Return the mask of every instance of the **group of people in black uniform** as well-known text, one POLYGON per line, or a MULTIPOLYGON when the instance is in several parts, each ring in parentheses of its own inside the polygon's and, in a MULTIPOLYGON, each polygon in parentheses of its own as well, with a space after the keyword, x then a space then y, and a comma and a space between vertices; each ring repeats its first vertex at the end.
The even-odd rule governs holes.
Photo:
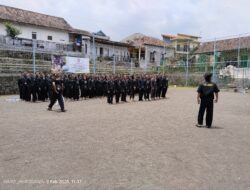
MULTIPOLYGON (((62 83, 62 94, 66 100, 75 100, 106 96, 108 103, 112 104, 115 97, 115 103, 123 102, 127 102, 127 95, 132 100, 134 100, 137 93, 140 101, 147 100, 153 100, 167 97, 166 96, 168 85, 168 80, 166 76, 161 74, 153 75, 130 75, 132 76, 124 75, 96 75, 74 74, 60 74, 60 79, 62 83)), ((18 85, 21 99, 26 101, 30 101, 34 102, 39 101, 45 101, 51 98, 53 94, 53 87, 52 83, 55 79, 55 75, 50 73, 38 73, 34 74, 30 73, 23 73, 18 81, 18 85)))
POLYGON ((19 79, 18 80, 18 85, 20 97, 20 99, 28 102, 33 101, 31 102, 41 101, 45 101, 49 99, 51 86, 51 75, 50 75, 43 73, 36 73, 35 75, 32 73, 23 73, 19 79))
MULTIPOLYGON (((133 102, 137 93, 140 101, 147 101, 165 98, 168 88, 168 79, 166 75, 158 74, 149 75, 145 74, 139 75, 106 75, 64 74, 56 73, 52 74, 40 73, 34 74, 24 72, 18 81, 18 85, 21 99, 27 101, 45 101, 50 98, 50 103, 47 110, 51 110, 57 99, 62 110, 64 113, 64 103, 63 96, 67 99, 75 100, 106 96, 108 104, 113 104, 113 99, 115 96, 115 103, 123 102, 127 102, 127 95, 133 102)), ((205 82, 199 85, 197 92, 197 100, 200 105, 197 127, 203 127, 203 117, 206 110, 206 127, 211 128, 213 117, 213 110, 214 94, 215 96, 215 102, 218 103, 218 95, 219 89, 216 84, 211 81, 212 74, 207 72, 204 76, 205 82)))

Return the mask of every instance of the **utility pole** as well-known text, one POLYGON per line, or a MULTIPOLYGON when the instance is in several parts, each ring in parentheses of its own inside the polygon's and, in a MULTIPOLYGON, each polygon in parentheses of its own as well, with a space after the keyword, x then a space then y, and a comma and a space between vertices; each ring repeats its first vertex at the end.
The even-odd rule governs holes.
POLYGON ((189 55, 189 40, 187 43, 187 47, 186 60, 186 86, 188 86, 188 75, 189 69, 188 71, 189 67, 189 61, 188 63, 189 55))
POLYGON ((36 55, 35 57, 36 51, 35 53, 36 49, 36 40, 33 39, 32 44, 32 55, 33 69, 33 74, 37 73, 36 72, 36 59, 35 61, 36 55))
POLYGON ((215 79, 215 71, 216 57, 216 39, 215 37, 214 44, 214 56, 213 69, 213 75, 212 76, 214 82, 215 79))
POLYGON ((237 60, 238 58, 237 65, 239 69, 240 65, 240 61, 241 63, 240 58, 240 52, 241 44, 239 43, 241 43, 240 39, 240 35, 239 34, 238 45, 238 53, 237 60))
POLYGON ((145 52, 144 57, 145 55, 144 66, 144 72, 147 73, 147 47, 145 45, 145 52))
POLYGON ((113 74, 117 73, 116 72, 115 69, 116 71, 115 64, 115 56, 114 47, 114 43, 113 45, 113 74))
POLYGON ((94 70, 94 74, 96 74, 96 54, 95 41, 95 33, 92 33, 93 41, 93 56, 94 70))

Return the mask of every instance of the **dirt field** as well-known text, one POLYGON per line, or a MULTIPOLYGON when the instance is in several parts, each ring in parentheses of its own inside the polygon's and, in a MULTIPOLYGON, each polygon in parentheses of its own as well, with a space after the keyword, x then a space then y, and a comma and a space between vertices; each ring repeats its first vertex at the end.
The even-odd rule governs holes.
MULTIPOLYGON (((105 99, 96 99, 77 102, 66 102, 67 113, 62 113, 55 111, 46 111, 47 103, 6 102, 9 96, 0 96, 0 190, 6 190, 106 190, 170 190, 174 189, 201 190, 246 190, 250 188, 250 94, 239 94, 228 92, 221 92, 219 103, 215 105, 214 127, 211 129, 195 127, 198 108, 195 89, 173 89, 169 91, 167 100, 148 102, 134 102, 116 105, 108 105, 105 99)), ((60 108, 55 106, 55 110, 60 108)))

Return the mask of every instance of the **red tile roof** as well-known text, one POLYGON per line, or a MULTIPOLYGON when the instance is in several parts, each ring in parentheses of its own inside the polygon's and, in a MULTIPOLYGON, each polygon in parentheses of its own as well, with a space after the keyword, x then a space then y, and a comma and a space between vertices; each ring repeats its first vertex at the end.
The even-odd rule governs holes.
POLYGON ((215 46, 216 51, 224 51, 235 50, 239 47, 242 49, 250 48, 250 36, 247 37, 244 37, 228 39, 224 40, 215 41, 205 42, 201 44, 195 52, 196 53, 198 54, 205 53, 213 52, 214 50, 214 44, 215 46))

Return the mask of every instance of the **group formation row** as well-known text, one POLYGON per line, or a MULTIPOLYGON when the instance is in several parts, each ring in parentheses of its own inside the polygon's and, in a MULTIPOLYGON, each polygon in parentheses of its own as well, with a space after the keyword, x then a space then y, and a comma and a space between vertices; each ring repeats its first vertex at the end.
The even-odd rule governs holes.
POLYGON ((58 79, 57 77, 51 74, 39 73, 35 74, 29 73, 23 73, 18 81, 18 85, 21 99, 27 101, 45 101, 51 97, 53 93, 53 89, 52 82, 56 80, 60 80, 62 84, 62 89, 60 93, 67 99, 78 100, 81 98, 85 99, 90 98, 107 96, 108 103, 113 103, 113 96, 117 104, 120 100, 125 102, 128 95, 130 99, 134 100, 136 94, 140 95, 139 96, 139 101, 148 100, 153 100, 157 98, 165 98, 168 87, 168 78, 164 75, 130 75, 132 76, 124 75, 96 75, 74 74, 61 74, 58 79))

